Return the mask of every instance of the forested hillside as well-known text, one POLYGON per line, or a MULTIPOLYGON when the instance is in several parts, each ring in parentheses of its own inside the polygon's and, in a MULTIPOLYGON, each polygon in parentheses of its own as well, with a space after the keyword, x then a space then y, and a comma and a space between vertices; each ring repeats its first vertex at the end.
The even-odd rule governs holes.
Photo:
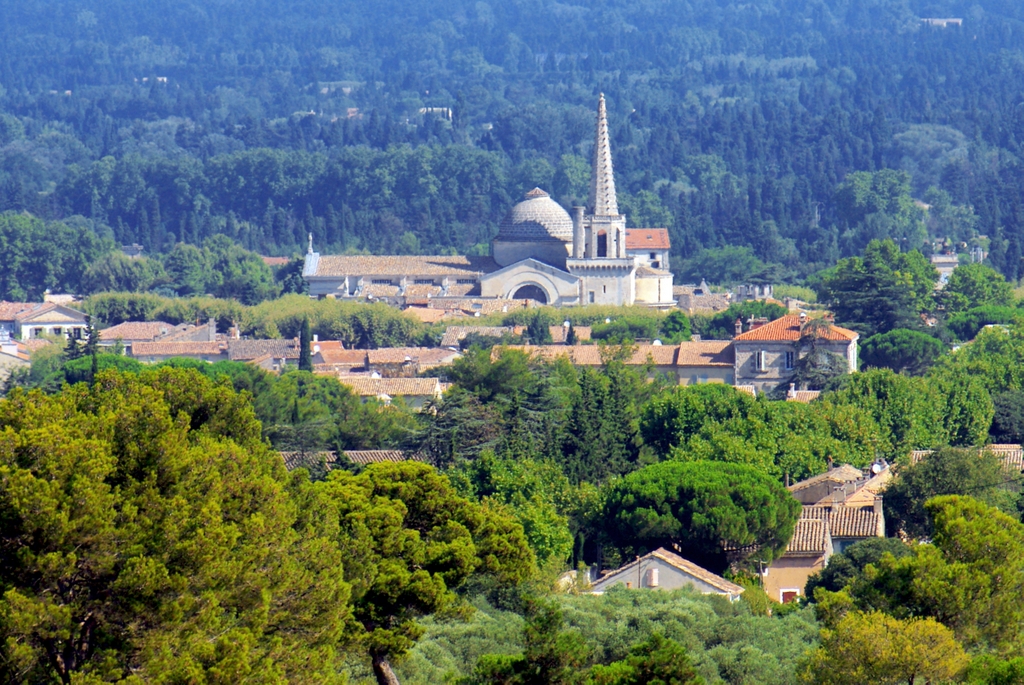
POLYGON ((975 2, 940 0, 756 0, 740 5, 704 0, 635 3, 615 0, 579 5, 519 0, 501 3, 427 0, 364 3, 246 2, 187 3, 2 0, 0 36, 0 210, 28 210, 47 219, 83 215, 105 236, 157 250, 223 233, 264 254, 295 254, 310 231, 321 248, 408 252, 483 250, 501 215, 527 187, 546 186, 563 204, 585 197, 594 107, 599 90, 608 94, 621 204, 634 224, 670 226, 681 277, 693 277, 722 245, 747 246, 749 268, 777 264, 773 279, 796 279, 860 251, 872 238, 891 237, 906 248, 929 247, 928 234, 967 246, 987 235, 993 264, 1011 279, 1019 276, 1024 235, 1020 149, 1024 134, 1024 7, 1004 0, 975 2), (962 26, 926 26, 921 17, 961 17, 962 26))

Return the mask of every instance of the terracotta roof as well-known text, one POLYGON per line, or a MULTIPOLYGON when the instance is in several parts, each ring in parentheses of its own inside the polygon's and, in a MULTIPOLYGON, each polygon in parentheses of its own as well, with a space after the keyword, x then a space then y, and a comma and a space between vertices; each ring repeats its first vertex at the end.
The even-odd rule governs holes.
POLYGON ((319 277, 358 276, 438 276, 473 277, 496 270, 499 266, 489 257, 467 256, 396 256, 337 255, 333 256, 319 256, 315 276, 319 277))
POLYGON ((495 298, 445 297, 431 299, 429 306, 431 308, 451 310, 458 310, 472 315, 479 312, 481 316, 499 311, 506 312, 529 308, 530 300, 508 300, 495 298))
POLYGON ((423 298, 437 296, 441 294, 443 290, 442 286, 438 285, 418 284, 413 283, 407 285, 402 294, 406 298, 420 299, 423 298))
POLYGON ((43 338, 34 338, 21 342, 28 350, 31 353, 48 346, 52 344, 52 342, 43 338))
POLYGON ((500 338, 506 334, 514 335, 515 331, 514 327, 508 326, 448 326, 440 341, 441 347, 458 347, 460 342, 466 338, 470 334, 500 338))
MULTIPOLYGON (((799 315, 786 315, 774 321, 736 336, 733 341, 799 341, 801 337, 801 321, 799 315)), ((859 337, 857 333, 851 330, 831 325, 820 337, 827 340, 836 341, 854 341, 859 337)))
POLYGON ((44 303, 36 303, 14 302, 0 301, 0 320, 9 321, 13 321, 21 313, 34 307, 41 307, 44 303))
POLYGON ((373 284, 364 285, 361 293, 363 296, 379 298, 394 297, 398 296, 400 289, 399 285, 373 284))
POLYGON ((132 357, 155 356, 209 356, 224 353, 223 343, 215 341, 213 342, 137 342, 132 345, 132 357))
POLYGON ((733 386, 737 391, 745 393, 755 397, 757 396, 756 386, 749 384, 742 384, 740 385, 735 385, 733 386))
POLYGON ((790 492, 796 492, 823 482, 831 482, 840 484, 860 480, 863 476, 863 471, 848 464, 845 464, 831 469, 823 473, 803 480, 793 484, 789 488, 790 492))
POLYGON ((365 350, 322 349, 321 349, 318 353, 314 353, 314 358, 318 357, 322 360, 320 363, 327 365, 357 365, 361 366, 366 364, 367 354, 365 350))
POLYGON ((445 297, 467 297, 480 294, 480 287, 478 283, 470 284, 450 284, 445 297))
POLYGON ((233 361, 241 361, 255 359, 269 354, 278 358, 295 359, 299 357, 300 347, 298 341, 293 339, 245 340, 233 340, 228 341, 227 350, 229 359, 233 361))
POLYGON ((406 454, 400 450, 347 450, 343 452, 349 460, 356 464, 365 465, 372 463, 389 462, 401 462, 407 459, 406 454))
POLYGON ((261 254, 261 260, 267 265, 272 267, 285 265, 291 262, 291 258, 285 257, 276 257, 262 256, 261 254))
MULTIPOLYGON (((549 326, 549 329, 553 344, 564 344, 568 329, 560 325, 549 326)), ((591 340, 592 330, 591 326, 573 326, 577 341, 586 341, 591 340)))
POLYGON ((325 466, 329 471, 338 466, 337 454, 333 451, 302 452, 298 451, 281 451, 279 454, 284 462, 285 466, 288 471, 298 468, 304 468, 309 469, 313 467, 325 466))
POLYGON ((692 341, 680 343, 676 361, 676 366, 722 366, 733 367, 735 362, 734 349, 730 341, 692 341))
POLYGON ((804 403, 808 403, 820 397, 821 391, 813 390, 796 390, 791 394, 787 394, 786 401, 791 401, 804 403))
POLYGON ((421 365, 428 364, 439 365, 451 362, 462 355, 454 351, 442 348, 406 347, 399 348, 383 348, 366 352, 369 365, 415 363, 421 365))
MULTIPOLYGON (((731 341, 702 341, 683 343, 679 345, 662 345, 644 344, 634 346, 633 354, 624 362, 629 365, 644 365, 650 360, 657 366, 718 366, 729 367, 733 366, 731 341)), ((541 346, 522 345, 509 347, 546 360, 551 360, 567 356, 572 364, 580 366, 599 366, 603 364, 602 347, 595 345, 547 345, 541 346)), ((494 348, 491 358, 497 358, 501 348, 494 348)))
POLYGON ((357 395, 365 397, 378 397, 384 395, 392 397, 409 396, 438 396, 443 393, 444 389, 438 378, 379 378, 353 377, 341 375, 337 378, 341 383, 350 387, 357 395))
POLYGON ((656 250, 663 250, 670 249, 670 240, 668 230, 664 228, 652 228, 640 229, 626 229, 626 250, 632 250, 641 251, 649 249, 656 250))
POLYGON ((0 354, 18 359, 25 362, 30 362, 30 355, 28 347, 21 341, 14 340, 7 343, 0 347, 0 354), (2 350, 7 347, 10 351, 2 350))
POLYGON ((674 275, 669 270, 657 269, 643 265, 638 265, 635 271, 637 277, 671 277, 674 275))
POLYGON ((737 595, 743 592, 743 588, 695 564, 675 553, 660 547, 646 556, 648 558, 653 557, 658 558, 670 565, 720 590, 724 593, 737 595))
POLYGON ((125 322, 99 331, 99 340, 112 340, 119 339, 126 341, 150 341, 175 330, 175 325, 164 322, 157 321, 153 322, 125 322))
POLYGON ((879 515, 869 508, 853 507, 840 505, 828 508, 822 507, 805 507, 805 509, 826 509, 828 518, 830 534, 832 538, 868 538, 877 536, 880 529, 879 522, 879 515))
POLYGON ((831 549, 827 521, 823 519, 806 518, 802 517, 796 523, 793 535, 787 546, 786 555, 822 555, 831 549))
POLYGON ((409 307, 404 310, 405 313, 409 314, 424 323, 435 323, 452 316, 449 311, 441 309, 432 309, 428 307, 420 307, 409 307))

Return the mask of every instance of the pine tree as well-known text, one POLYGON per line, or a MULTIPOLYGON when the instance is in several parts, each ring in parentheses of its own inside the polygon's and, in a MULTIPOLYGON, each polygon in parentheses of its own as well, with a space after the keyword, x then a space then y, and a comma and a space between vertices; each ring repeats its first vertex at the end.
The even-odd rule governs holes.
POLYGON ((98 334, 93 325, 91 316, 87 315, 85 318, 86 325, 85 330, 86 341, 84 349, 85 354, 91 357, 90 375, 89 380, 90 384, 94 382, 98 369, 98 334))

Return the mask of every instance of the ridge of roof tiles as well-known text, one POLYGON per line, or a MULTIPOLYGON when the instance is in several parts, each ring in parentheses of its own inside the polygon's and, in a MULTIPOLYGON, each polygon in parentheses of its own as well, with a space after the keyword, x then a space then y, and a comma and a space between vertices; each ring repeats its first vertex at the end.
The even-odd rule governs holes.
POLYGON ((652 250, 661 250, 670 249, 671 245, 668 230, 665 228, 626 228, 626 249, 640 251, 649 249, 652 250))
POLYGON ((743 592, 743 588, 712 572, 686 559, 679 555, 664 548, 660 548, 647 555, 651 557, 655 557, 683 571, 724 592, 731 594, 739 594, 743 592))
MULTIPOLYGON (((742 342, 747 341, 783 341, 792 342, 799 341, 801 337, 803 324, 799 315, 786 315, 776 320, 736 336, 733 340, 742 342)), ((831 341, 854 341, 860 336, 854 331, 831 324, 825 332, 819 332, 819 338, 831 341)))
POLYGON ((476 277, 497 270, 498 266, 490 257, 476 256, 385 256, 363 255, 325 255, 318 258, 315 276, 324 276, 437 276, 476 277))

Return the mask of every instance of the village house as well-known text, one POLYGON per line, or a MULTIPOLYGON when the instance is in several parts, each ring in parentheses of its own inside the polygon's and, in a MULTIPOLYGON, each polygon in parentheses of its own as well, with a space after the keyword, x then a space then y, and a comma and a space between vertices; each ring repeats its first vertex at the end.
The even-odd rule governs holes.
POLYGON ((752 385, 759 392, 770 392, 793 378, 798 360, 807 354, 811 341, 808 336, 813 335, 815 344, 827 351, 838 355, 846 360, 849 374, 857 370, 857 344, 859 336, 856 332, 830 324, 825 328, 809 330, 806 314, 784 316, 772 322, 751 321, 750 330, 743 332, 741 322, 737 321, 737 334, 732 341, 735 358, 735 385, 752 385))
MULTIPOLYGON (((633 346, 630 354, 622 363, 631 366, 649 366, 647 377, 651 379, 658 377, 667 378, 678 385, 689 385, 703 383, 719 383, 732 384, 734 380, 734 363, 731 341, 689 341, 674 345, 644 344, 633 346)), ((564 356, 575 366, 599 367, 606 363, 605 355, 615 352, 613 348, 608 351, 597 345, 581 345, 569 346, 552 344, 539 346, 525 345, 492 348, 492 359, 498 359, 502 349, 520 350, 534 357, 550 361, 564 356)))
POLYGON ((727 597, 732 601, 737 600, 743 592, 743 588, 685 559, 679 555, 662 547, 616 570, 612 571, 593 581, 589 590, 590 594, 602 594, 615 585, 632 589, 674 590, 689 587, 703 594, 714 594, 727 597))
POLYGON ((447 367, 462 356, 459 352, 443 348, 405 347, 370 350, 366 352, 367 364, 367 370, 372 373, 376 373, 385 378, 400 378, 417 376, 421 373, 440 367, 447 367))
POLYGON ((150 322, 126 322, 101 330, 98 335, 100 347, 109 348, 121 342, 127 355, 133 355, 133 346, 138 343, 159 342, 213 342, 218 340, 216 321, 210 318, 206 324, 199 325, 186 323, 175 325, 160 321, 150 322))
POLYGON ((5 331, 9 337, 24 340, 49 336, 82 339, 87 325, 85 314, 64 305, 52 302, 35 303, 17 302, 0 302, 0 330, 5 331))
POLYGON ((29 367, 31 351, 25 342, 16 340, 10 337, 5 330, 0 330, 0 382, 5 381, 15 369, 29 367))
POLYGON ((886 535, 881 493, 893 475, 886 462, 879 460, 865 471, 846 464, 789 486, 790 493, 804 505, 792 537, 784 554, 770 563, 763 577, 764 589, 772 599, 785 603, 802 596, 809 577, 825 568, 831 556, 842 552, 856 542, 886 535))

